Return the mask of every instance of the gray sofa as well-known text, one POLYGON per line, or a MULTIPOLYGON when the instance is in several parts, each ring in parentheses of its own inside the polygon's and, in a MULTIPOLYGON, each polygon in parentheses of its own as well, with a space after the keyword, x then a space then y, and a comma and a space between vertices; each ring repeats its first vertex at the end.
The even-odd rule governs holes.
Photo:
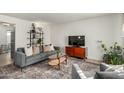
POLYGON ((15 61, 14 63, 17 67, 18 66, 22 68, 32 64, 40 62, 44 60, 48 59, 48 57, 57 53, 56 50, 57 50, 61 49, 58 47, 54 47, 55 49, 55 51, 45 52, 41 52, 41 53, 30 56, 26 56, 24 49, 25 48, 18 48, 16 52, 15 53, 15 61))
POLYGON ((104 63, 101 63, 100 66, 100 71, 96 72, 96 73, 93 77, 87 78, 80 68, 78 64, 73 64, 72 67, 72 71, 71 76, 72 74, 72 79, 124 79, 124 72, 117 72, 113 70, 109 71, 105 71, 112 66, 109 65, 104 63))

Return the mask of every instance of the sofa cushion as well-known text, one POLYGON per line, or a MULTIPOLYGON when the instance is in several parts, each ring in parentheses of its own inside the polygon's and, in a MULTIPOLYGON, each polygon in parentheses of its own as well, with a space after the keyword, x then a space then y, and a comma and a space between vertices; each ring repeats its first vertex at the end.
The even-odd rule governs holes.
POLYGON ((34 61, 40 59, 41 59, 41 58, 40 54, 34 54, 36 55, 29 56, 28 55, 26 59, 27 61, 28 62, 34 61))
POLYGON ((45 45, 44 48, 44 52, 53 51, 54 51, 54 48, 52 44, 48 44, 50 45, 45 45))
POLYGON ((33 55, 34 54, 39 54, 40 52, 40 47, 34 47, 33 55))
POLYGON ((124 72, 96 72, 94 79, 124 79, 124 72))
POLYGON ((39 54, 41 57, 45 57, 46 55, 47 54, 42 52, 39 54))
POLYGON ((44 53, 46 56, 50 56, 56 54, 56 51, 46 51, 48 52, 44 52, 44 53))

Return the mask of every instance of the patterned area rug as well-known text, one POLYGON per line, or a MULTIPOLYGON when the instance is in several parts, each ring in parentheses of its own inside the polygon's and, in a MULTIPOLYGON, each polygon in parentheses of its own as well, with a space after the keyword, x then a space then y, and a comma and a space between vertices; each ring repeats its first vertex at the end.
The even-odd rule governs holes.
POLYGON ((99 69, 99 67, 100 66, 96 65, 82 61, 83 60, 73 58, 69 58, 68 60, 68 64, 67 65, 65 64, 61 64, 61 68, 62 69, 58 70, 48 65, 48 61, 39 62, 39 63, 28 66, 26 68, 25 67, 21 73, 21 69, 17 67, 12 64, 2 67, 0 67, 0 78, 3 79, 71 79, 71 71, 72 63, 76 63, 79 64, 79 65, 87 77, 90 77, 94 75, 96 71, 100 70, 99 69))

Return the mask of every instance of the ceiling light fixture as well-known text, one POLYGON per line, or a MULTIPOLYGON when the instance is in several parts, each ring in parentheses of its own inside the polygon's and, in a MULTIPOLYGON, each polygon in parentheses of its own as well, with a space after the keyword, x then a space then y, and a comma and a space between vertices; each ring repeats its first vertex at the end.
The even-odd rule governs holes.
POLYGON ((11 25, 7 23, 3 23, 4 26, 9 26, 11 25))

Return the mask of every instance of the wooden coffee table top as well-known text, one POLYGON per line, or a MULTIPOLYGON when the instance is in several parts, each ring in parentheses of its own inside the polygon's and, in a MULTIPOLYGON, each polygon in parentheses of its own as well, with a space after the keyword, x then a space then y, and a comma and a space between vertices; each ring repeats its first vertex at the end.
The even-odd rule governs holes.
POLYGON ((67 59, 66 56, 67 55, 60 55, 57 59, 57 55, 53 55, 49 57, 49 61, 48 64, 52 66, 58 65, 67 59))
POLYGON ((59 64, 59 60, 57 59, 55 60, 50 60, 48 63, 49 65, 54 66, 59 64))

